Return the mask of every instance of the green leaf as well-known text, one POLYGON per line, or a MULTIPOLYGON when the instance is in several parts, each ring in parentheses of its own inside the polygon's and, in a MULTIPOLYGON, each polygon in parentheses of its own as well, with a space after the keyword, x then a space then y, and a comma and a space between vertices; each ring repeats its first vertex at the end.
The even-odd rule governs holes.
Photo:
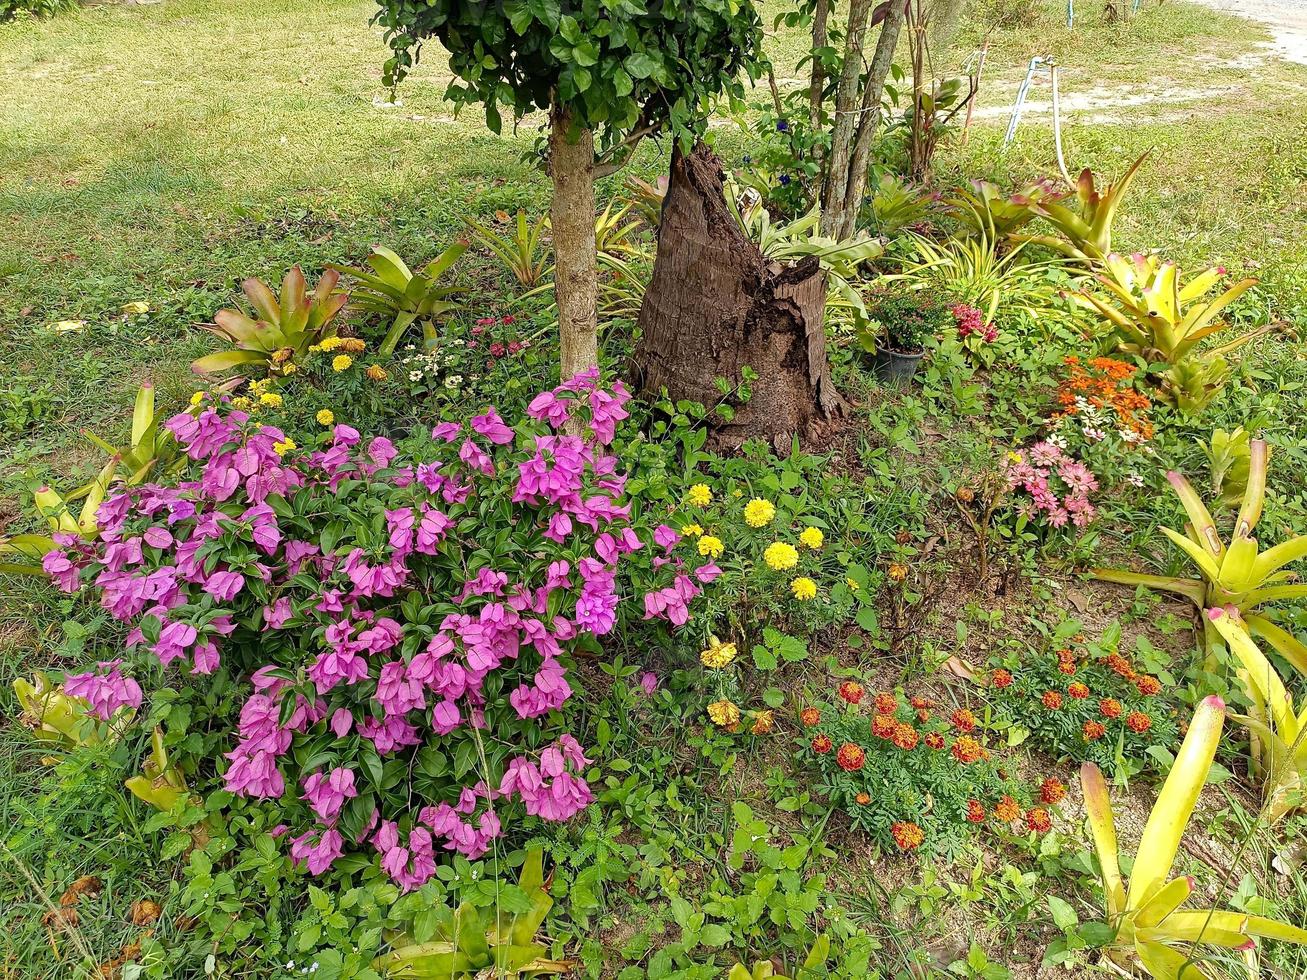
POLYGON ((771 650, 764 646, 760 645, 755 645, 752 652, 754 664, 757 669, 767 671, 775 670, 778 665, 778 660, 776 655, 771 650))

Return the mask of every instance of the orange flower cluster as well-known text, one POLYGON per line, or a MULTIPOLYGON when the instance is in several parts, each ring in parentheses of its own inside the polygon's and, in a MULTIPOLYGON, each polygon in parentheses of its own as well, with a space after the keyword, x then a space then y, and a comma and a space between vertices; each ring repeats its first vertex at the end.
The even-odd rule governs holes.
POLYGON ((900 821, 893 823, 891 833, 896 844, 902 851, 914 850, 924 842, 924 833, 918 825, 909 821, 900 821))
POLYGON ((851 772, 861 770, 865 764, 866 758, 865 750, 855 744, 847 742, 841 745, 836 755, 836 761, 842 770, 851 772))
POLYGON ((1077 400, 1082 399, 1099 409, 1112 411, 1117 417, 1121 428, 1133 432, 1142 440, 1152 439, 1153 427, 1147 415, 1152 405, 1148 397, 1136 391, 1131 384, 1137 370, 1132 365, 1108 357, 1096 357, 1083 362, 1077 356, 1070 356, 1065 359, 1068 374, 1059 385, 1057 400, 1061 410, 1053 419, 1078 414, 1077 400))

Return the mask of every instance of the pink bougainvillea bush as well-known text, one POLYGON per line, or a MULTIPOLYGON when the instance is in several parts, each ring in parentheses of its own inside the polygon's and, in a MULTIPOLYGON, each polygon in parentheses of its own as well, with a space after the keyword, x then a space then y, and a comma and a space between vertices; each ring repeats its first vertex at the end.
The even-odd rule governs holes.
MULTIPOLYGON (((509 819, 567 820, 591 801, 582 746, 562 729, 562 710, 572 693, 566 664, 569 651, 612 632, 624 618, 686 623, 691 601, 720 570, 688 550, 673 529, 634 522, 616 457, 608 452, 629 397, 619 383, 605 389, 591 372, 537 396, 512 428, 492 409, 398 446, 337 424, 315 446, 297 447, 280 431, 220 404, 174 417, 167 425, 196 465, 193 479, 176 487, 140 486, 110 498, 98 511, 103 540, 94 546, 64 538, 44 566, 66 592, 93 587, 103 608, 126 625, 139 679, 161 668, 204 676, 220 671, 252 687, 219 770, 225 789, 240 796, 280 801, 291 827, 291 855, 316 874, 351 848, 375 847, 385 871, 407 890, 431 878, 443 851, 477 857, 485 852, 509 819)), ((75 678, 102 716, 141 701, 141 689, 116 660, 75 678)))

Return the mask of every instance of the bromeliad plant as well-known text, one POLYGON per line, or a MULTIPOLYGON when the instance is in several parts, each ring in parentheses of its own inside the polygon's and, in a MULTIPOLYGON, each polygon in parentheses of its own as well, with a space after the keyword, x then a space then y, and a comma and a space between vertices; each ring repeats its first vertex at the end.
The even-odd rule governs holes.
MULTIPOLYGON (((569 818, 591 802, 583 750, 557 723, 571 694, 566 661, 572 651, 640 617, 685 625, 690 603, 720 571, 709 562, 687 562, 679 533, 633 521, 612 444, 629 396, 620 384, 602 387, 595 369, 535 397, 515 430, 491 408, 464 422, 445 421, 400 449, 383 436, 364 441, 356 430, 338 423, 302 451, 277 428, 220 405, 170 419, 168 427, 197 466, 179 487, 145 485, 116 494, 99 509, 106 544, 72 541, 46 557, 46 569, 65 592, 91 587, 108 613, 126 625, 138 675, 181 661, 197 676, 222 673, 221 684, 251 684, 221 778, 234 795, 288 803, 303 832, 291 840, 290 856, 320 875, 347 850, 366 842, 380 854, 383 869, 404 889, 415 889, 435 875, 438 856, 448 851, 479 857, 502 835, 503 820, 569 818), (642 594, 642 611, 621 597, 642 594)), ((77 680, 104 712, 141 699, 140 687, 113 662, 77 680)))
POLYGON ((472 237, 499 259, 522 287, 532 289, 541 286, 553 269, 550 248, 546 245, 542 250, 541 243, 545 232, 550 226, 548 215, 542 215, 533 223, 529 223, 524 210, 518 210, 514 224, 507 235, 498 234, 490 225, 471 218, 462 218, 472 237))
POLYGON ((1101 315, 1119 336, 1118 348, 1160 367, 1160 388, 1165 398, 1183 412, 1197 412, 1206 406, 1226 382, 1230 368, 1225 356, 1275 328, 1268 324, 1217 347, 1198 352, 1198 344, 1230 327, 1218 315, 1258 281, 1248 277, 1211 298, 1207 297, 1226 274, 1223 268, 1213 267, 1181 284, 1180 271, 1174 262, 1161 260, 1158 256, 1137 254, 1127 257, 1112 253, 1105 258, 1107 273, 1095 277, 1108 295, 1082 291, 1072 297, 1078 304, 1101 315))
POLYGON ((437 325, 442 318, 461 307, 456 297, 465 291, 455 286, 441 285, 441 281, 467 249, 467 241, 457 241, 417 272, 413 272, 395 252, 382 246, 375 246, 365 261, 372 271, 345 266, 329 266, 334 272, 350 274, 360 282, 350 294, 350 304, 358 309, 394 318, 378 350, 379 355, 384 358, 392 355, 406 330, 415 322, 420 323, 425 347, 431 348, 438 342, 437 325))
MULTIPOLYGON (((1263 509, 1270 448, 1264 440, 1256 439, 1249 443, 1249 471, 1246 489, 1227 545, 1198 493, 1184 476, 1172 470, 1166 475, 1190 518, 1183 534, 1163 525, 1162 532, 1191 558, 1200 574, 1198 578, 1164 576, 1111 569, 1094 569, 1091 575, 1099 580, 1169 592, 1190 599, 1198 610, 1234 606, 1254 634, 1266 640, 1295 667, 1307 675, 1307 646, 1258 611, 1267 602, 1307 598, 1307 584, 1294 582, 1296 575, 1284 567, 1307 556, 1307 535, 1302 535, 1261 552, 1253 534, 1263 509)), ((1209 650, 1214 648, 1216 639, 1209 621, 1204 620, 1209 650)))
POLYGON ((348 301, 348 296, 335 290, 340 273, 333 269, 324 272, 313 292, 309 294, 301 268, 297 264, 286 274, 279 298, 263 281, 252 277, 241 286, 259 319, 254 319, 237 309, 220 310, 206 329, 234 345, 236 349, 211 354, 193 361, 192 370, 200 374, 223 371, 236 367, 258 367, 274 374, 289 374, 310 347, 337 333, 334 321, 348 301))
POLYGON ((571 973, 575 962, 550 959, 547 948, 536 936, 553 904, 543 871, 543 851, 539 848, 529 849, 516 885, 503 883, 501 900, 486 911, 465 900, 456 910, 442 904, 425 911, 431 938, 420 942, 403 933, 389 937, 392 951, 378 958, 373 965, 387 980, 471 980, 475 977, 490 976, 507 979, 571 973))
POLYGON ((1130 967, 1137 961, 1156 980, 1204 980, 1208 975, 1197 962, 1197 945, 1211 945, 1233 949, 1250 949, 1258 937, 1307 945, 1307 931, 1269 918, 1232 911, 1182 909, 1195 884, 1189 876, 1170 877, 1180 843, 1214 759, 1225 717, 1225 706, 1220 697, 1210 696, 1199 705, 1174 763, 1150 815, 1137 848, 1127 888, 1120 871, 1119 847, 1107 784, 1100 769, 1091 762, 1081 767, 1081 783, 1104 888, 1108 923, 1116 935, 1104 954, 1119 966, 1130 967))
POLYGON ((1264 797, 1268 822, 1272 824, 1303 806, 1303 790, 1307 782, 1307 702, 1295 708, 1292 695, 1274 667, 1253 642, 1236 609, 1208 609, 1208 616, 1242 666, 1236 673, 1250 704, 1248 715, 1231 715, 1250 730, 1252 751, 1252 772, 1264 781, 1264 797))
POLYGON ((1126 192, 1152 150, 1141 155, 1118 181, 1105 187, 1100 193, 1096 188, 1094 174, 1087 168, 1082 171, 1076 185, 1076 207, 1069 206, 1056 197, 1044 197, 1031 203, 1033 210, 1053 226, 1062 237, 1046 236, 1032 236, 1028 240, 1040 243, 1064 254, 1092 270, 1100 268, 1112 251, 1112 224, 1126 192))
POLYGON ((1066 195, 1055 192, 1053 180, 1045 179, 1009 194, 989 181, 973 180, 968 187, 958 188, 945 202, 952 214, 969 233, 995 243, 1013 235, 1037 216, 1036 207, 1041 204, 1056 204, 1066 195))

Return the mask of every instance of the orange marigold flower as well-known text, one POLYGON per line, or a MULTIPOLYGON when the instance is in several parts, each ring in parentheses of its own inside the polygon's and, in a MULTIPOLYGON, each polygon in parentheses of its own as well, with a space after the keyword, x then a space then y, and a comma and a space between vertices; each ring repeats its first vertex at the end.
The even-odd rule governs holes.
POLYGON ((855 802, 863 806, 868 805, 871 801, 871 796, 865 792, 859 792, 855 797, 855 802))
POLYGON ((1133 731, 1140 734, 1146 733, 1152 727, 1152 720, 1150 716, 1145 713, 1136 711, 1131 713, 1126 719, 1126 725, 1133 731))
POLYGON ((924 738, 924 743, 932 749, 937 750, 944 748, 945 742, 943 736, 935 732, 927 734, 924 738))
POLYGON ((968 736, 961 736, 952 744, 952 755, 960 762, 966 764, 973 763, 982 758, 983 752, 982 747, 978 741, 968 736))
POLYGON ((893 716, 881 714, 878 714, 873 717, 870 728, 871 734, 876 737, 884 739, 889 739, 893 737, 894 731, 897 723, 893 716))
POLYGON ((974 714, 969 709, 961 708, 954 711, 951 717, 952 723, 957 730, 965 734, 973 732, 976 728, 978 723, 974 714))
POLYGON ((1073 682, 1067 687, 1067 692, 1073 699, 1081 700, 1089 697, 1090 693, 1088 686, 1081 682, 1073 682))
POLYGON ((908 750, 914 749, 919 744, 919 736, 917 730, 909 724, 901 723, 895 725, 892 737, 893 743, 901 749, 908 750))
POLYGON ((1086 740, 1093 741, 1103 737, 1106 732, 1106 728, 1100 721, 1090 719, 1085 722, 1083 728, 1083 734, 1086 740))
POLYGON ((863 749, 855 744, 846 742, 842 744, 836 754, 836 761, 840 768, 850 772, 862 769, 865 763, 866 754, 863 749))
POLYGON ((1026 824, 1029 830, 1039 833, 1044 833, 1050 830, 1052 826, 1052 822, 1049 814, 1047 810, 1041 807, 1035 807, 1026 812, 1026 824))
POLYGON ((1147 696, 1152 696, 1158 694, 1161 690, 1162 684, 1157 678, 1150 675, 1141 675, 1135 682, 1137 688, 1142 695, 1147 696))
POLYGON ((896 844, 902 851, 914 850, 924 842, 924 834, 920 827, 911 821, 899 821, 894 823, 891 828, 891 833, 896 844))
POLYGON ((1057 651, 1057 656, 1059 660, 1071 660, 1075 659, 1075 654, 1070 648, 1062 648, 1057 651))
POLYGON ((862 684, 856 681, 848 680, 840 684, 838 690, 839 696, 847 702, 855 705, 860 703, 864 695, 865 690, 862 684))
POLYGON ((913 708, 918 710, 927 709, 933 706, 933 702, 930 698, 922 696, 915 696, 910 699, 910 703, 913 708))
POLYGON ((1011 686, 1014 681, 1013 675, 1008 670, 1000 668, 994 671, 991 676, 991 680, 994 686, 1001 689, 1011 686))
POLYGON ((1077 665, 1075 661, 1071 660, 1064 660, 1059 662, 1058 671, 1066 675, 1074 675, 1077 671, 1077 665))
POLYGON ((921 709, 916 712, 916 715, 918 721, 923 723, 928 721, 931 717, 931 712, 926 709, 921 709))
POLYGON ((1099 705, 1100 711, 1105 717, 1114 719, 1120 717, 1123 711, 1121 702, 1113 698, 1107 698, 1099 700, 1099 705))
POLYGON ((1063 699, 1060 693, 1055 691, 1046 691, 1042 696, 1041 700, 1045 708, 1051 711, 1057 710, 1061 708, 1063 703, 1063 699))
POLYGON ((1128 660, 1118 653, 1112 653, 1106 660, 1107 666, 1119 675, 1126 678, 1133 670, 1128 660))
POLYGON ((1040 789, 1040 799, 1044 804, 1055 805, 1063 800, 1067 793, 1067 788, 1057 777, 1048 777, 1042 781, 1040 789))
POLYGON ((887 692, 880 692, 875 695, 874 702, 874 709, 877 713, 884 714, 892 714, 897 710, 898 704, 897 700, 894 695, 887 692))
POLYGON ((978 824, 984 821, 986 814, 985 810, 978 800, 973 799, 969 799, 967 803, 966 819, 968 822, 978 824))
POLYGON ((900 583, 906 579, 909 572, 909 568, 906 564, 899 562, 892 562, 888 568, 888 577, 891 582, 900 583))
POLYGON ((821 719, 821 714, 818 708, 812 707, 808 707, 801 711, 799 717, 802 724, 808 727, 817 725, 821 719))
POLYGON ((820 754, 825 754, 830 752, 833 746, 831 739, 824 733, 813 738, 811 742, 811 748, 816 752, 820 754))
POLYGON ((774 710, 766 709, 758 712, 751 729, 752 734, 757 735, 762 735, 770 733, 774 727, 775 715, 774 710))
POLYGON ((1014 798, 1009 795, 1003 795, 994 807, 993 816, 1001 822, 1010 823, 1021 816, 1021 808, 1014 798))

